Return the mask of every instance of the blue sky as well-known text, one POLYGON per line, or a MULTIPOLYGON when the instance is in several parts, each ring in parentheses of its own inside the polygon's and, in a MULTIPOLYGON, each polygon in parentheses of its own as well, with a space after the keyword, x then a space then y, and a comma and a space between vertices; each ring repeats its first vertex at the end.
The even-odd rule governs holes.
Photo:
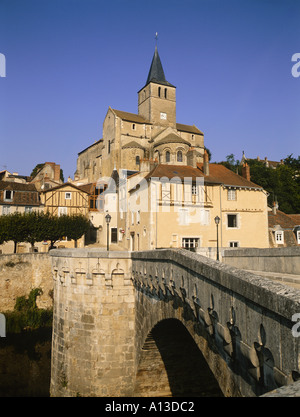
POLYGON ((29 176, 36 164, 48 161, 60 164, 66 178, 75 175, 77 154, 102 136, 102 126, 108 107, 137 113, 137 91, 145 85, 155 46, 155 31, 159 34, 158 49, 167 80, 177 87, 177 123, 194 124, 204 132, 205 145, 211 150, 213 162, 223 160, 232 152, 239 160, 244 150, 247 157, 267 156, 269 160, 279 160, 292 153, 296 158, 300 153, 300 79, 292 76, 292 55, 300 52, 300 0, 158 0, 0 0, 0 52, 6 56, 6 77, 0 78, 0 170, 5 169, 29 176))

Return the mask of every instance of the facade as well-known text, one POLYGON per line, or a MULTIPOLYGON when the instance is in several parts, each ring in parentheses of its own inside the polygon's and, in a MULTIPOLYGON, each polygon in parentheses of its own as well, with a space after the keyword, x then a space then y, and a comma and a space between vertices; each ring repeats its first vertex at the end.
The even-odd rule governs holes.
MULTIPOLYGON (((30 184, 19 180, 14 181, 11 175, 8 180, 4 181, 0 180, 0 216, 16 213, 28 213, 32 211, 43 211, 43 206, 40 200, 40 196, 34 184, 30 184)), ((11 253, 14 251, 14 243, 10 241, 0 245, 0 254, 11 253)), ((23 243, 18 244, 17 251, 20 252, 28 252, 31 244, 23 242, 23 243)), ((16 173, 14 177, 18 176, 16 173)))
POLYGON ((41 192, 41 200, 44 206, 45 212, 49 212, 51 214, 59 216, 62 215, 66 215, 81 214, 86 216, 88 213, 88 207, 89 202, 88 191, 80 188, 70 183, 65 183, 59 186, 55 187, 48 190, 41 192))
POLYGON ((184 248, 196 251, 205 255, 215 257, 217 248, 253 247, 268 248, 267 218, 267 196, 263 189, 245 178, 239 176, 221 165, 208 163, 205 169, 203 164, 198 164, 197 167, 159 164, 145 175, 139 174, 132 176, 129 180, 129 196, 127 204, 128 209, 127 213, 120 216, 121 230, 125 230, 120 236, 125 247, 130 250, 146 250, 158 248, 184 248), (219 216, 218 233, 215 220, 219 216))
POLYGON ((21 213, 33 211, 37 211, 42 210, 39 194, 34 184, 30 184, 26 183, 11 181, 0 181, 0 215, 11 214, 15 212, 19 212, 21 213))

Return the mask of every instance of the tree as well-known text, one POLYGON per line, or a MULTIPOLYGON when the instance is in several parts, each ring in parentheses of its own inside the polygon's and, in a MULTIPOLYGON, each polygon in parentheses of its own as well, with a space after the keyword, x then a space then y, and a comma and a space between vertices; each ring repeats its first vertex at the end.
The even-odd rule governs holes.
POLYGON ((88 230, 90 225, 89 221, 85 216, 81 215, 70 215, 72 216, 63 215, 58 218, 59 222, 59 230, 63 233, 60 237, 65 236, 75 241, 75 247, 77 247, 77 242, 88 230))

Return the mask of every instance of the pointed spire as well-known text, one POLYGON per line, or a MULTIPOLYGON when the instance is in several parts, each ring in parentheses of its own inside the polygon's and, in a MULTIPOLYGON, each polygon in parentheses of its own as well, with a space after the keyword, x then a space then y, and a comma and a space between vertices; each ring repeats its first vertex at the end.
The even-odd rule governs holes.
POLYGON ((158 53, 157 46, 155 46, 155 50, 151 65, 148 76, 146 84, 147 84, 151 81, 161 82, 166 83, 166 80, 161 61, 158 53))
POLYGON ((165 75, 164 72, 160 58, 158 53, 157 44, 157 39, 158 35, 157 32, 155 37, 156 41, 155 50, 150 69, 148 75, 146 83, 146 86, 149 82, 153 82, 160 83, 166 85, 168 85, 174 87, 173 85, 166 81, 165 75))

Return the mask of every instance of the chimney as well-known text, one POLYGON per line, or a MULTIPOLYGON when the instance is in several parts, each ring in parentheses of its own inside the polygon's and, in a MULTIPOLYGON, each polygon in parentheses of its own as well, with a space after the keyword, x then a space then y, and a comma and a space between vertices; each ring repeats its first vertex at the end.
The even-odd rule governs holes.
POLYGON ((205 176, 208 176, 209 174, 209 158, 208 154, 206 150, 204 150, 203 167, 203 171, 205 176))
POLYGON ((242 167, 242 177, 243 177, 249 181, 250 181, 250 168, 248 164, 246 163, 244 163, 242 167))
POLYGON ((275 216, 276 215, 278 207, 278 204, 274 201, 273 203, 272 212, 275 216))
POLYGON ((55 181, 59 182, 60 180, 60 165, 55 164, 54 169, 54 181, 55 181))

